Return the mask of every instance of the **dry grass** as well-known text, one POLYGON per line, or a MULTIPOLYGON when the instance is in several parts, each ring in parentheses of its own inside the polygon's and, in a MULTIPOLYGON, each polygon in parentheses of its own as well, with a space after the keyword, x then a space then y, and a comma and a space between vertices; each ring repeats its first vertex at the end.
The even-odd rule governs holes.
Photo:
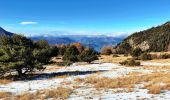
POLYGON ((12 80, 2 79, 0 79, 0 84, 7 84, 12 82, 12 80))
POLYGON ((170 59, 164 59, 160 56, 167 54, 170 54, 170 52, 151 52, 150 54, 152 55, 153 59, 154 60, 150 60, 150 62, 154 62, 165 63, 170 63, 170 59))
POLYGON ((148 84, 150 85, 146 85, 143 87, 149 90, 149 93, 155 94, 159 94, 161 90, 169 90, 170 88, 170 73, 157 72, 149 74, 137 73, 137 72, 135 73, 131 73, 126 76, 115 79, 107 78, 108 77, 98 78, 94 76, 91 76, 81 80, 87 84, 91 84, 97 89, 103 88, 104 89, 122 88, 127 88, 128 90, 128 91, 132 92, 135 85, 138 84, 148 84), (162 83, 163 83, 166 85, 158 85, 162 83))
POLYGON ((136 76, 143 75, 145 73, 139 72, 131 72, 126 75, 128 76, 136 76))
POLYGON ((5 98, 11 96, 11 93, 7 92, 0 92, 0 99, 3 98, 5 98))
POLYGON ((49 89, 45 90, 43 94, 45 94, 45 98, 47 99, 48 98, 54 98, 58 99, 58 98, 63 100, 68 98, 72 92, 73 91, 69 88, 58 87, 57 89, 53 89, 51 90, 49 89))
POLYGON ((123 55, 117 55, 120 57, 113 57, 113 55, 101 55, 101 57, 99 59, 100 62, 104 62, 115 63, 119 63, 126 60, 126 59, 131 58, 130 56, 126 57, 123 55))
POLYGON ((69 88, 61 87, 57 87, 59 88, 53 89, 39 90, 35 93, 34 94, 30 93, 26 93, 19 95, 15 96, 10 93, 6 92, 0 92, 0 99, 7 100, 43 100, 51 98, 55 99, 59 99, 64 100, 68 98, 72 92, 73 91, 69 88))
POLYGON ((79 83, 83 81, 83 79, 82 79, 78 77, 79 78, 75 78, 74 81, 79 83))
POLYGON ((152 59, 154 60, 149 60, 149 62, 153 62, 160 63, 170 63, 170 59, 152 59))
MULTIPOLYGON (((104 62, 115 63, 119 63, 131 58, 133 58, 131 56, 127 56, 127 57, 123 55, 117 55, 120 57, 113 57, 113 55, 101 55, 101 57, 99 59, 100 62, 104 62)), ((154 60, 149 60, 149 62, 153 62, 166 63, 170 63, 170 59, 152 59, 154 60)), ((150 54, 155 55, 169 54, 170 54, 170 52, 153 52, 150 54)))
POLYGON ((149 54, 155 54, 159 55, 164 54, 170 54, 170 52, 152 52, 149 54))
POLYGON ((34 95, 29 93, 24 94, 20 95, 19 95, 14 98, 17 100, 29 100, 33 99, 34 95))
POLYGON ((163 88, 167 90, 170 90, 170 83, 167 83, 163 88))
POLYGON ((92 77, 89 77, 85 78, 85 83, 93 84, 95 87, 96 88, 103 88, 107 89, 112 88, 132 88, 133 86, 131 85, 137 82, 133 80, 132 82, 132 80, 128 81, 127 78, 123 78, 113 79, 105 77, 101 78, 92 77))
POLYGON ((148 93, 153 94, 160 94, 161 92, 161 88, 163 87, 158 84, 149 84, 151 85, 146 85, 145 88, 149 90, 148 93))
POLYGON ((144 69, 147 69, 156 71, 167 70, 167 71, 170 70, 170 66, 143 66, 144 69))

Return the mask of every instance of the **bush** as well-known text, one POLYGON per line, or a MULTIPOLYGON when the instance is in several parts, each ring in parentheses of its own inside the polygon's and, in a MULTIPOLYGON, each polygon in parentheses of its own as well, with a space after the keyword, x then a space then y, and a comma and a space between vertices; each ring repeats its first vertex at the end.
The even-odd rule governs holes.
POLYGON ((61 58, 65 61, 70 62, 74 62, 78 61, 78 57, 79 53, 78 49, 73 45, 72 45, 67 48, 65 53, 64 54, 63 58, 61 58))
POLYGON ((94 50, 90 48, 87 48, 83 51, 82 52, 78 57, 80 62, 81 61, 90 63, 95 60, 98 60, 97 54, 94 50))
POLYGON ((104 55, 108 55, 112 54, 113 48, 112 46, 106 46, 101 49, 101 54, 104 55))
POLYGON ((58 48, 58 55, 59 55, 63 56, 66 51, 67 47, 63 44, 57 46, 58 48))
POLYGON ((139 58, 142 60, 151 60, 152 59, 151 54, 149 54, 145 52, 146 53, 141 54, 139 58))
POLYGON ((162 54, 161 57, 162 59, 166 59, 170 58, 170 54, 162 54))
POLYGON ((140 48, 136 48, 132 50, 130 54, 131 54, 132 57, 138 57, 143 53, 141 49, 140 48))
POLYGON ((62 58, 65 62, 69 62, 73 63, 78 61, 91 63, 92 61, 97 60, 98 60, 98 54, 94 49, 90 48, 86 48, 82 46, 81 47, 79 43, 74 43, 76 44, 72 44, 68 46, 67 47, 65 53, 64 51, 64 56, 62 58), (79 47, 81 48, 78 48, 79 47))
POLYGON ((129 60, 126 60, 122 62, 120 62, 121 65, 132 66, 139 66, 140 64, 140 62, 136 61, 133 59, 129 60))
POLYGON ((82 46, 82 44, 78 42, 70 44, 74 46, 78 49, 79 52, 82 52, 84 50, 84 46, 82 46))

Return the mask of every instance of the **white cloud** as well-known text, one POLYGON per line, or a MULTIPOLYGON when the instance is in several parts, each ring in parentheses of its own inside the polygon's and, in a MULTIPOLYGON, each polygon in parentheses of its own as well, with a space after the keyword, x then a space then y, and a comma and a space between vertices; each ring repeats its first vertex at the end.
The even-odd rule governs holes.
POLYGON ((27 22, 20 22, 21 25, 34 25, 39 23, 37 22, 35 22, 29 21, 27 22))

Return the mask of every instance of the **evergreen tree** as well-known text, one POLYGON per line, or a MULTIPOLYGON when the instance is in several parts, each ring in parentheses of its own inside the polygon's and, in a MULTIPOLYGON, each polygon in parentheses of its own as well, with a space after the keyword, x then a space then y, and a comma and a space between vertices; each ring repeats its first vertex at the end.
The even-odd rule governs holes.
POLYGON ((16 71, 19 73, 17 74, 21 76, 24 74, 28 72, 32 72, 35 69, 43 69, 42 65, 46 63, 50 60, 50 57, 47 49, 45 49, 38 47, 34 44, 32 40, 26 38, 26 37, 18 35, 14 35, 11 37, 5 36, 5 35, 0 37, 0 74, 3 75, 6 73, 14 71, 16 71))
POLYGON ((63 60, 69 62, 74 62, 78 61, 77 55, 78 57, 79 53, 79 52, 77 48, 73 45, 72 45, 67 48, 65 54, 64 52, 63 60))
POLYGON ((59 48, 56 46, 52 46, 50 52, 50 56, 54 56, 52 57, 58 56, 59 52, 59 48))
POLYGON ((93 61, 98 59, 97 54, 94 50, 90 48, 87 48, 83 51, 82 52, 78 57, 80 62, 81 61, 91 63, 93 61))

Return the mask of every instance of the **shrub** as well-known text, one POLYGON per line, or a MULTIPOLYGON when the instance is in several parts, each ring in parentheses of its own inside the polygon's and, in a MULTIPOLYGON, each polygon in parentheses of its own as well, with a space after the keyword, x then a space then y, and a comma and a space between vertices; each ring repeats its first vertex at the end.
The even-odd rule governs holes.
POLYGON ((132 57, 137 57, 141 55, 142 54, 142 50, 140 48, 136 48, 132 50, 130 54, 131 54, 132 57))
POLYGON ((97 54, 94 50, 90 48, 87 48, 83 51, 82 52, 78 57, 80 62, 81 61, 90 63, 95 60, 98 60, 97 54))
POLYGON ((153 94, 160 94, 161 92, 161 86, 157 84, 151 84, 150 86, 146 87, 149 91, 148 92, 148 93, 153 94))
POLYGON ((141 54, 139 58, 142 60, 151 60, 152 59, 150 54, 149 54, 145 52, 146 53, 141 54))
POLYGON ((79 54, 79 52, 77 48, 73 45, 72 45, 67 48, 65 53, 64 54, 63 58, 61 58, 65 61, 70 62, 74 62, 78 61, 78 57, 77 57, 79 54))
POLYGON ((82 52, 84 50, 84 46, 82 46, 82 44, 78 42, 70 44, 74 46, 78 49, 79 52, 82 52))
POLYGON ((126 60, 122 62, 120 62, 121 65, 132 66, 139 66, 140 64, 140 62, 133 60, 135 59, 129 59, 131 60, 126 60))
POLYGON ((57 45, 58 49, 58 55, 59 55, 63 56, 66 51, 66 49, 67 47, 63 44, 59 45, 57 45))
POLYGON ((113 48, 112 46, 106 46, 101 49, 101 54, 104 55, 108 55, 112 54, 113 48))
POLYGON ((170 58, 170 54, 162 54, 161 57, 162 59, 166 59, 170 58))
POLYGON ((66 48, 66 52, 65 50, 64 55, 62 59, 66 62, 73 63, 78 61, 91 63, 92 61, 97 60, 98 60, 98 54, 95 50, 91 48, 86 48, 79 45, 81 44, 74 43, 76 44, 72 44, 66 48), (78 47, 79 47, 83 48, 80 50, 78 50, 78 47), (77 48, 77 44, 78 46, 77 48))

